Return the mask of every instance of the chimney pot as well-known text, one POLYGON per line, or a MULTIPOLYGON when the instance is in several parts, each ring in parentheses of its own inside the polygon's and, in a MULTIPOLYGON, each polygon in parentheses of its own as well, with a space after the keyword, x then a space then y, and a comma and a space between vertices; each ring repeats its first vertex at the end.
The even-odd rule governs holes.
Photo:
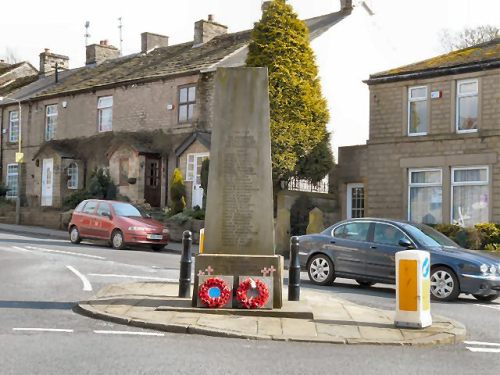
POLYGON ((214 20, 214 15, 213 14, 209 14, 208 17, 208 21, 213 22, 214 20))

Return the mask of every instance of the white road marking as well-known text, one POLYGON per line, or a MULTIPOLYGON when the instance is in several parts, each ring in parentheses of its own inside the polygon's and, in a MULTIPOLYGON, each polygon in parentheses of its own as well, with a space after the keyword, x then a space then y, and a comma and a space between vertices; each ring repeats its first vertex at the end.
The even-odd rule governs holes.
POLYGON ((28 249, 37 250, 45 252, 58 253, 62 254, 71 255, 89 258, 104 260, 107 258, 99 256, 94 255, 78 253, 71 252, 59 250, 49 249, 37 247, 27 246, 28 249))
POLYGON ((474 352, 491 353, 500 353, 500 348, 480 348, 466 347, 469 351, 474 352))
POLYGON ((500 310, 500 305, 493 305, 479 304, 475 304, 475 306, 485 307, 488 308, 498 310, 500 310))
POLYGON ((475 345, 492 346, 496 346, 500 347, 500 343, 481 342, 477 341, 465 341, 463 342, 467 345, 475 345))
POLYGON ((63 329, 43 328, 13 328, 13 331, 27 331, 46 332, 59 332, 72 333, 75 331, 72 329, 63 329))
POLYGON ((77 276, 80 278, 83 284, 83 290, 86 291, 92 291, 92 287, 88 279, 82 274, 73 267, 69 265, 65 266, 77 276))
POLYGON ((153 336, 164 336, 164 334, 162 333, 148 332, 126 331, 120 331, 100 330, 94 330, 94 333, 98 334, 102 334, 123 335, 132 335, 153 336))
POLYGON ((99 274, 91 273, 87 275, 89 276, 104 277, 127 278, 133 279, 150 280, 154 280, 158 281, 171 282, 175 283, 178 282, 178 279, 164 278, 157 277, 141 276, 124 275, 110 274, 99 274))
POLYGON ((12 248, 17 250, 25 252, 31 252, 29 253, 33 252, 27 249, 15 246, 12 246, 12 248))

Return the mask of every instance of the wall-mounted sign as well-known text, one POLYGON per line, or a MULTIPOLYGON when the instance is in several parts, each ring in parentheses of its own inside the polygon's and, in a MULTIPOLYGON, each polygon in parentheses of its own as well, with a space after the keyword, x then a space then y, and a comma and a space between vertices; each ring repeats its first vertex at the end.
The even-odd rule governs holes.
POLYGON ((442 96, 442 91, 432 91, 431 94, 431 98, 434 99, 441 98, 442 96))

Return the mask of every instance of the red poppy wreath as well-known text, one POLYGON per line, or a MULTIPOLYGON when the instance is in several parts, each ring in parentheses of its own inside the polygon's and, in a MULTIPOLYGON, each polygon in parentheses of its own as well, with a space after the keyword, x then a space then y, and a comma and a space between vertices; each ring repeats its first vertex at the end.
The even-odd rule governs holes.
POLYGON ((198 295, 200 300, 202 304, 210 308, 218 308, 223 306, 227 304, 231 296, 231 291, 224 280, 216 277, 211 277, 213 278, 209 278, 199 286, 198 295))
POLYGON ((241 282, 236 292, 236 296, 238 301, 244 308, 251 309, 261 308, 265 305, 269 298, 269 288, 265 283, 258 279, 254 280, 250 278, 248 278, 241 282), (251 289, 255 289, 259 293, 255 296, 249 296, 248 293, 251 289))

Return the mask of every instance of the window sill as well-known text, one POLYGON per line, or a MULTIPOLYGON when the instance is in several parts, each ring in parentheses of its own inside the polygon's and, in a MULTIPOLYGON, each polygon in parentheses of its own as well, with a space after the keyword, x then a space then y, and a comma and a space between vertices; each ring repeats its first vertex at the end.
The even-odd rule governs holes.
POLYGON ((408 136, 410 137, 425 136, 429 134, 427 132, 424 132, 420 133, 408 133, 408 136))
POLYGON ((458 130, 457 128, 456 133, 459 134, 476 133, 478 132, 478 129, 462 130, 458 130))

